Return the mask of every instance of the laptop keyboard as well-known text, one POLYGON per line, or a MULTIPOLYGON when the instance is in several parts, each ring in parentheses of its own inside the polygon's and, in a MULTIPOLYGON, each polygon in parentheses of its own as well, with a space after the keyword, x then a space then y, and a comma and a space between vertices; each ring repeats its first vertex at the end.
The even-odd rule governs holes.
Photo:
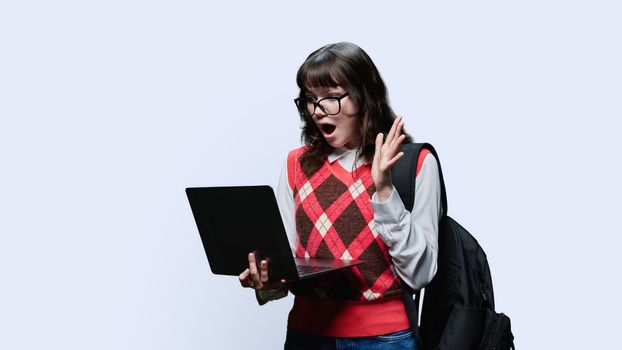
POLYGON ((331 267, 321 266, 311 266, 305 265, 303 266, 297 266, 298 274, 301 275, 305 275, 313 273, 320 272, 332 269, 331 267))

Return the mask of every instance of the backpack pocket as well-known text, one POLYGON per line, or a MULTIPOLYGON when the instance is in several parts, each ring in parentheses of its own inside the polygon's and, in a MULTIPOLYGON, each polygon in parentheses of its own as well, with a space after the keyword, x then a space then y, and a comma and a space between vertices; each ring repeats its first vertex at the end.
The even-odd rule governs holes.
MULTIPOLYGON (((474 307, 455 307, 451 312, 448 319, 438 344, 438 350, 473 350, 477 349, 480 343, 487 309, 474 307)), ((425 339, 422 340, 425 344, 425 339)))
POLYGON ((497 313, 492 310, 487 310, 484 326, 484 331, 481 344, 479 348, 481 350, 506 350, 515 349, 513 342, 514 337, 511 331, 511 323, 509 317, 502 313, 497 313))

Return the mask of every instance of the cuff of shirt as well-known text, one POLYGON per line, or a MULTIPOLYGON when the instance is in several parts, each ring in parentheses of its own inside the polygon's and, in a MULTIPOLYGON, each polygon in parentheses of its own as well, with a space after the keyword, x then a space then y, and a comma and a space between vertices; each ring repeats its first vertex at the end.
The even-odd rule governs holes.
POLYGON ((273 290, 256 290, 255 292, 257 300, 259 304, 259 305, 263 305, 270 301, 278 299, 285 297, 288 293, 288 290, 285 286, 285 288, 273 290))
MULTIPOLYGON (((404 205, 395 188, 394 187, 389 197, 389 198, 384 201, 380 202, 377 193, 373 194, 370 201, 374 211, 374 220, 376 224, 387 227, 393 227, 397 226, 399 227, 402 217, 406 211, 404 205)), ((386 241, 393 241, 393 237, 386 237, 389 233, 388 230, 381 230, 379 232, 386 241)))

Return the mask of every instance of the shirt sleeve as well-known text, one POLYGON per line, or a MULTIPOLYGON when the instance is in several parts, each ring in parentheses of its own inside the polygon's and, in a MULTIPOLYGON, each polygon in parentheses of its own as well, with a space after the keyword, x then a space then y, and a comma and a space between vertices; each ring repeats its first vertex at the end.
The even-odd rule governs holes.
POLYGON ((412 212, 407 211, 395 188, 387 200, 379 203, 377 193, 372 194, 371 203, 374 209, 374 220, 378 233, 389 248, 389 252, 398 275, 413 289, 420 290, 431 281, 437 271, 438 231, 439 218, 441 214, 441 186, 437 163, 434 155, 430 153, 425 157, 415 184, 415 202, 412 212))
POLYGON ((297 236, 295 222, 295 201, 293 195, 293 190, 290 186, 288 179, 287 157, 282 167, 276 194, 277 202, 282 219, 291 249, 292 249, 292 255, 295 255, 295 251, 297 244, 297 236))
MULTIPOLYGON (((294 208, 295 204, 293 196, 293 190, 289 185, 287 169, 287 159, 286 159, 281 171, 276 196, 278 206, 292 252, 294 256, 297 242, 294 213, 294 208)), ((288 293, 287 287, 271 291, 269 290, 256 290, 256 297, 259 305, 263 305, 267 302, 285 297, 288 293)))

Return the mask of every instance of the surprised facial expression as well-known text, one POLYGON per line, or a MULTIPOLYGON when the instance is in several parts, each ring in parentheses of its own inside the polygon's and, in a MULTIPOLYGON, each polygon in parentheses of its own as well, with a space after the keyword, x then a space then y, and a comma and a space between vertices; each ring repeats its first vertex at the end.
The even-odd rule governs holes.
MULTIPOLYGON (((336 115, 327 115, 332 111, 316 107, 312 118, 321 132, 328 144, 334 148, 344 147, 353 148, 360 146, 360 127, 361 119, 358 115, 358 106, 349 94, 340 100, 341 109, 336 115)), ((306 92, 307 97, 317 101, 327 97, 338 97, 348 92, 340 86, 336 87, 322 87, 308 88, 306 92)))

